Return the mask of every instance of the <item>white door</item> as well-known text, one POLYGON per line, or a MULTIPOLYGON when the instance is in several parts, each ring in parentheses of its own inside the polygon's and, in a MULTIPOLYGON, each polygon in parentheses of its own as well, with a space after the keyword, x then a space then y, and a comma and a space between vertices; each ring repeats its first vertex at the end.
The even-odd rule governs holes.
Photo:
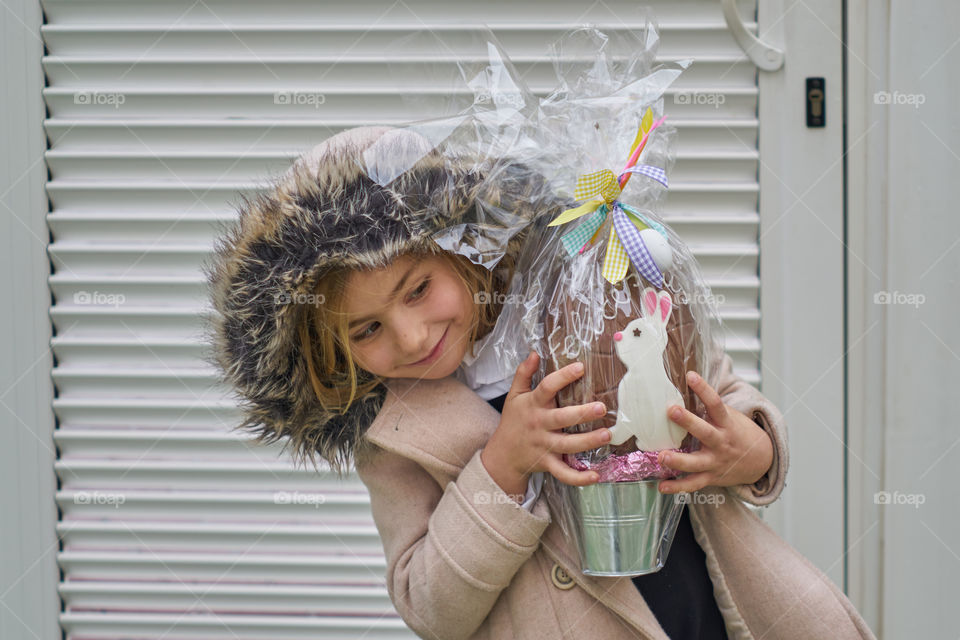
POLYGON ((857 453, 848 447, 844 408, 845 335, 844 266, 846 247, 844 224, 843 56, 842 5, 828 0, 809 2, 761 2, 759 18, 761 38, 785 49, 785 65, 775 73, 760 72, 760 213, 761 341, 763 348, 762 390, 784 413, 789 432, 790 467, 783 499, 770 507, 765 517, 777 531, 843 588, 846 557, 845 520, 846 465, 857 464, 857 453), (823 78, 825 127, 807 126, 807 78, 823 78))

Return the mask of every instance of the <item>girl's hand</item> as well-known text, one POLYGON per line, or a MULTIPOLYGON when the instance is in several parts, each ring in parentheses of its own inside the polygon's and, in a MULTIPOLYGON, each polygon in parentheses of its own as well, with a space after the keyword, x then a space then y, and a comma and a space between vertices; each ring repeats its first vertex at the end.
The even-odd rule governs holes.
POLYGON ((557 433, 561 428, 601 418, 608 411, 602 401, 557 408, 555 396, 563 388, 583 376, 582 363, 572 363, 545 376, 536 389, 531 390, 532 377, 538 366, 539 356, 533 351, 527 359, 519 365, 504 404, 500 423, 481 454, 481 458, 489 474, 506 493, 515 496, 524 494, 529 477, 533 472, 547 471, 566 484, 581 486, 598 482, 599 476, 594 471, 577 471, 563 462, 561 454, 579 452, 597 448, 609 442, 610 435, 609 429, 603 428, 580 434, 557 433))
POLYGON ((746 415, 724 404, 716 391, 694 372, 687 372, 687 382, 705 405, 710 423, 682 407, 674 406, 668 408, 668 418, 689 432, 701 442, 701 449, 692 453, 661 452, 657 459, 669 468, 690 473, 683 478, 660 482, 659 489, 662 493, 692 492, 707 486, 731 486, 756 482, 768 471, 773 461, 773 445, 769 435, 746 415))

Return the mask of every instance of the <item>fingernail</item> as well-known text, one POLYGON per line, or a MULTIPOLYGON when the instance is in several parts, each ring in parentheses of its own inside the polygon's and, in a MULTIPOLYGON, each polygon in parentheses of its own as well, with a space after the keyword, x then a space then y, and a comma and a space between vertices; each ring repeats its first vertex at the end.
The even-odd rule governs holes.
POLYGON ((598 415, 602 415, 605 411, 605 407, 603 404, 597 403, 599 404, 594 405, 594 413, 598 415))
POLYGON ((675 408, 671 410, 671 417, 675 419, 679 419, 682 415, 682 411, 680 408, 676 407, 675 408))
POLYGON ((688 373, 687 371, 687 379, 689 383, 696 383, 699 377, 697 373, 693 371, 689 371, 688 373))
POLYGON ((578 362, 574 364, 574 372, 577 373, 581 373, 584 369, 584 365, 582 362, 578 362))
POLYGON ((670 455, 668 454, 663 454, 661 464, 668 464, 670 463, 672 459, 670 455))
POLYGON ((601 435, 601 441, 606 442, 610 440, 611 439, 611 435, 609 429, 605 429, 603 433, 601 435))

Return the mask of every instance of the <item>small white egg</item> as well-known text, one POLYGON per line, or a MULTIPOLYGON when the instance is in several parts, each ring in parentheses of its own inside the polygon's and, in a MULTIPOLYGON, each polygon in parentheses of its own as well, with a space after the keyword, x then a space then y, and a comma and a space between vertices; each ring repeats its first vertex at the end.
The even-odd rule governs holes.
POLYGON ((640 236, 650 254, 657 266, 662 272, 670 268, 673 263, 673 252, 666 239, 657 231, 651 228, 647 228, 640 231, 640 236))

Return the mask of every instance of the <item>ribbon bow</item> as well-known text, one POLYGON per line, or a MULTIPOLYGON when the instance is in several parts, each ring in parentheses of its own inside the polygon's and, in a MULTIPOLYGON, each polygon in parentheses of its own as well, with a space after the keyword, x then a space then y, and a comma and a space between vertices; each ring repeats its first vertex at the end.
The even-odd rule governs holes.
POLYGON ((640 230, 650 227, 666 237, 664 228, 618 200, 624 187, 633 173, 640 173, 668 186, 664 169, 636 163, 652 131, 662 124, 666 116, 654 122, 652 110, 648 108, 641 122, 625 169, 618 175, 608 169, 578 176, 574 199, 588 201, 577 207, 563 211, 547 226, 554 226, 570 222, 592 212, 594 214, 575 229, 561 236, 561 241, 570 256, 581 253, 594 241, 608 213, 612 210, 614 223, 611 229, 602 271, 604 278, 614 285, 623 279, 631 262, 650 283, 661 289, 663 285, 663 276, 641 237, 640 230))

